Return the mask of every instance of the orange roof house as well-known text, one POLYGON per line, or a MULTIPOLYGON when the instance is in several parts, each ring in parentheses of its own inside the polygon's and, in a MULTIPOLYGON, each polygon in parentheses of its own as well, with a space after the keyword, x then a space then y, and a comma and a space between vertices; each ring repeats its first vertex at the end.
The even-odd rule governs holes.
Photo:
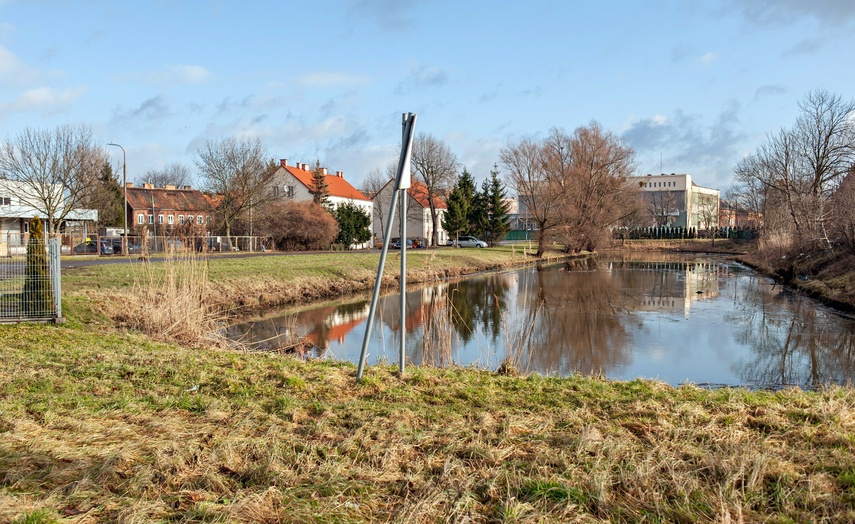
MULTIPOLYGON (((280 165, 273 178, 271 190, 274 196, 300 202, 313 200, 313 168, 306 164, 289 165, 287 159, 280 159, 280 165)), ((337 171, 333 174, 328 173, 326 168, 320 167, 321 172, 325 175, 329 193, 328 202, 333 209, 345 203, 351 203, 361 208, 373 220, 374 215, 373 206, 373 201, 358 190, 345 179, 343 171, 337 171)), ((369 242, 364 244, 355 246, 357 248, 369 247, 373 244, 369 242)))
MULTIPOLYGON (((280 159, 280 167, 275 178, 277 184, 282 185, 282 190, 278 193, 298 201, 304 201, 312 198, 313 178, 313 168, 307 164, 288 165, 287 159, 280 159)), ((327 168, 320 167, 326 178, 331 204, 335 205, 344 201, 360 202, 364 204, 370 204, 371 200, 359 191, 346 180, 342 171, 336 171, 334 175, 327 173, 327 168)))
MULTIPOLYGON (((408 210, 407 217, 407 238, 412 239, 430 240, 433 234, 433 224, 430 209, 429 191, 421 181, 411 180, 411 187, 406 190, 408 196, 407 203, 408 210)), ((378 239, 382 239, 394 189, 394 180, 390 180, 373 198, 376 210, 374 224, 374 232, 378 239), (377 220, 379 214, 382 214, 382 220, 377 220)), ((433 202, 440 222, 437 241, 438 245, 445 245, 448 239, 447 234, 441 226, 442 220, 447 209, 447 205, 443 199, 434 195, 433 202)), ((393 230, 392 237, 398 237, 400 230, 399 220, 397 213, 393 223, 393 230)))

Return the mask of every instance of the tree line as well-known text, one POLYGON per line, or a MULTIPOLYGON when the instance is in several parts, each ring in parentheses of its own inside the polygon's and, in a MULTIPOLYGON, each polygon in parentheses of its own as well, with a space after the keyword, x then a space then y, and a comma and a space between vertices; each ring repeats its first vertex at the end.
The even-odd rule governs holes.
MULTIPOLYGON (((593 251, 617 230, 650 223, 667 202, 644 201, 630 180, 637 165, 632 147, 594 121, 570 132, 555 126, 543 138, 526 138, 508 143, 500 149, 498 161, 479 189, 473 177, 443 140, 421 132, 413 144, 412 175, 426 193, 432 229, 429 245, 437 245, 440 227, 453 236, 465 234, 478 236, 492 244, 503 238, 509 228, 506 196, 509 189, 517 195, 520 217, 537 236, 537 256, 542 256, 548 244, 554 242, 568 252, 593 251), (438 206, 444 201, 448 207, 443 214, 438 206)), ((855 254, 855 103, 824 91, 812 91, 799 102, 800 113, 793 126, 768 135, 767 141, 735 167, 735 184, 727 196, 736 206, 762 217, 760 233, 765 247, 785 253, 844 246, 855 254)), ((358 206, 342 205, 332 208, 326 197, 326 180, 317 161, 311 191, 315 197, 313 203, 286 203, 268 190, 278 166, 257 138, 211 140, 197 152, 196 165, 203 190, 220 196, 215 211, 219 225, 228 237, 235 233, 275 236, 283 245, 311 248, 334 242, 349 245, 371 239, 370 218, 358 206)), ((0 145, 0 168, 4 177, 22 182, 31 189, 20 195, 22 203, 43 212, 48 233, 55 233, 72 208, 98 208, 102 224, 118 223, 122 217, 121 190, 103 148, 95 145, 88 127, 59 126, 53 131, 29 129, 0 145)), ((185 185, 190 172, 179 164, 171 164, 162 170, 146 172, 148 179, 160 184, 185 185)), ((396 163, 389 162, 385 170, 375 170, 366 177, 362 190, 372 197, 395 176, 396 163)), ((382 231, 388 207, 375 200, 374 220, 382 231)), ((711 205, 707 222, 716 222, 711 205)))
POLYGON ((742 159, 735 168, 735 183, 728 193, 729 198, 741 208, 761 216, 761 250, 769 260, 792 271, 798 259, 819 252, 830 252, 839 248, 855 255, 855 101, 822 90, 807 93, 798 103, 799 113, 794 124, 767 135, 767 139, 751 154, 742 159))

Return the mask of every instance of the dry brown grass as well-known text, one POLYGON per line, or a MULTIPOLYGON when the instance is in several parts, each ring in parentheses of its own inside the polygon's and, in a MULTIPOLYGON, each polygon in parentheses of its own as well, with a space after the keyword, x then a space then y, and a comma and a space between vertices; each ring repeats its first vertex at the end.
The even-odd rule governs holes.
POLYGON ((116 319, 120 324, 164 340, 170 340, 189 345, 201 345, 216 331, 218 318, 215 309, 211 307, 213 301, 210 295, 208 272, 208 257, 185 250, 170 250, 163 259, 156 263, 147 261, 129 266, 129 270, 133 273, 133 286, 120 301, 121 307, 114 309, 116 319))
POLYGON ((188 350, 126 334, 98 335, 62 327, 6 326, 0 332, 4 361, 0 378, 0 523, 35 514, 48 523, 64 515, 76 522, 270 522, 293 521, 342 522, 851 522, 855 517, 855 390, 834 387, 820 392, 677 389, 653 381, 611 382, 594 378, 513 377, 466 369, 409 368, 403 380, 392 366, 370 367, 363 382, 356 384, 352 365, 329 362, 305 362, 268 354, 188 350))

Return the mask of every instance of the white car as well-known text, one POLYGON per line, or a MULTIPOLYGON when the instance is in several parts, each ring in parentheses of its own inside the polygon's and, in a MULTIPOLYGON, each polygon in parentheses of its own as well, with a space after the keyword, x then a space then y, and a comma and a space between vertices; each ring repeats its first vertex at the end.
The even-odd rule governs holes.
POLYGON ((475 237, 469 236, 460 236, 457 241, 456 246, 460 248, 467 247, 472 247, 483 248, 487 247, 487 243, 475 237))

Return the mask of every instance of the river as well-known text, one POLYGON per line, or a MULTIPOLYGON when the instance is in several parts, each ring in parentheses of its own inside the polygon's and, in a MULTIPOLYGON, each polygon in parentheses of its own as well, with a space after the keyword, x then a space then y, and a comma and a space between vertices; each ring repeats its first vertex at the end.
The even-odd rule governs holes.
MULTIPOLYGON (((426 286, 414 286, 407 294, 408 307, 402 321, 397 292, 381 296, 370 345, 368 363, 397 363, 401 323, 406 327, 407 364, 443 366, 456 365, 496 369, 507 358, 521 371, 563 376, 574 374, 601 375, 609 379, 628 380, 640 377, 660 380, 673 385, 689 382, 710 387, 727 386, 776 387, 794 385, 811 389, 829 383, 851 383, 855 378, 855 320, 846 317, 739 264, 721 257, 648 254, 578 259, 562 263, 483 274, 426 286)), ((281 312, 261 320, 229 326, 227 335, 262 350, 276 346, 281 337, 295 333, 308 338, 315 347, 305 357, 358 361, 369 307, 368 297, 281 312)))

